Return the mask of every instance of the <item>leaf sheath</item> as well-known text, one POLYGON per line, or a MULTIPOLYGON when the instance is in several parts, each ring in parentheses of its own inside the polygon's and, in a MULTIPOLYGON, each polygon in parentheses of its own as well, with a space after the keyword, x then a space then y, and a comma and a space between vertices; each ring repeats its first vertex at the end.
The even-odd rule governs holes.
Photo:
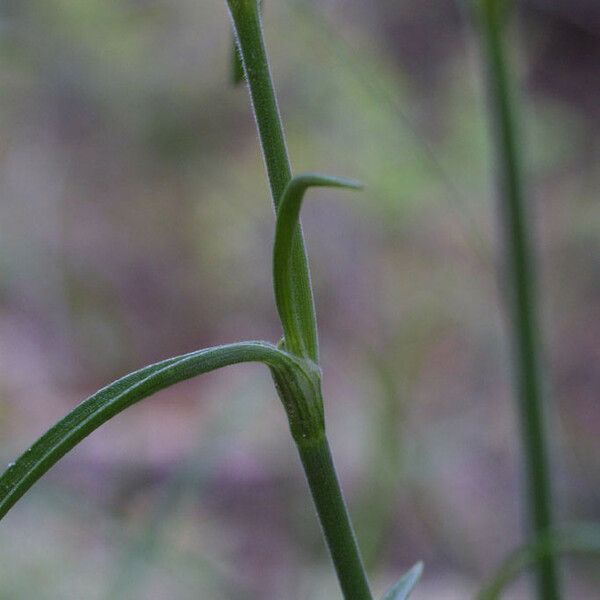
POLYGON ((330 187, 352 189, 360 189, 361 185, 357 182, 318 174, 308 173, 296 176, 290 180, 283 193, 277 212, 277 218, 273 257, 273 278, 276 303, 284 331, 285 345, 287 350, 296 355, 311 358, 310 348, 306 347, 302 316, 298 311, 294 298, 295 272, 293 262, 293 257, 300 249, 300 242, 298 230, 301 208, 305 193, 310 187, 330 187))

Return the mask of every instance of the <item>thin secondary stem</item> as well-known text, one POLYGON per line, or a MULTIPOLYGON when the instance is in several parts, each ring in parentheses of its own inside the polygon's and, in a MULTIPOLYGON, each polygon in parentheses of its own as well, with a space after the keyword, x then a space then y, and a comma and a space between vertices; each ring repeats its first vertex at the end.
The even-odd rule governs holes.
MULTIPOLYGON (((242 58, 250 93, 274 205, 276 210, 284 190, 292 176, 283 127, 274 89, 262 31, 261 13, 257 0, 228 0, 238 44, 242 58)), ((304 332, 304 339, 301 347, 288 350, 306 357, 318 364, 318 344, 316 320, 310 275, 301 226, 298 226, 295 236, 291 268, 294 274, 294 298, 299 321, 304 332)))
POLYGON ((372 600, 371 594, 357 543, 336 473, 327 438, 323 435, 320 439, 298 444, 298 448, 322 528, 329 548, 344 597, 348 600, 372 600))
POLYGON ((563 527, 555 531, 548 531, 530 542, 514 551, 502 564, 493 577, 482 589, 477 596, 475 600, 498 600, 507 586, 518 576, 520 572, 548 556, 554 556, 560 554, 585 554, 600 555, 600 528, 597 523, 580 523, 563 527))
MULTIPOLYGON (((490 107, 498 164, 498 177, 503 240, 506 250, 506 268, 510 286, 510 298, 511 332, 521 425, 521 432, 528 489, 528 510, 533 532, 538 535, 550 529, 552 524, 550 471, 545 427, 543 397, 543 383, 540 366, 541 344, 537 320, 538 308, 535 285, 536 265, 531 239, 531 227, 528 218, 523 182, 522 164, 517 137, 517 109, 508 68, 503 34, 506 18, 504 1, 480 0, 482 5, 483 42, 487 69, 490 107)), ((558 600, 560 596, 556 560, 549 554, 539 564, 537 575, 538 597, 542 600, 558 600)))

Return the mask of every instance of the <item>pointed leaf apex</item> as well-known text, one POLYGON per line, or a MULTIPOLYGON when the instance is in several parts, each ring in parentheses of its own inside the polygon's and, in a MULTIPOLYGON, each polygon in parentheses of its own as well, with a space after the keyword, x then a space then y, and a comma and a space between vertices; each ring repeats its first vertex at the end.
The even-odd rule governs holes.
POLYGON ((386 594, 382 600, 406 600, 410 595, 414 589, 422 574, 424 566, 422 562, 417 562, 386 594))
POLYGON ((321 173, 306 172, 308 173, 302 173, 294 177, 290 183, 290 187, 294 187, 302 189, 306 189, 310 187, 327 187, 360 190, 364 188, 363 183, 358 180, 321 174, 321 173))

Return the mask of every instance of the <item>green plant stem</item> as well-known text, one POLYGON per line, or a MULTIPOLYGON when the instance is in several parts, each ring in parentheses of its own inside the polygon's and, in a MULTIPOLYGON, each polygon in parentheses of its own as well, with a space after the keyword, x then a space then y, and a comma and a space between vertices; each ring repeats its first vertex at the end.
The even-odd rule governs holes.
MULTIPOLYGON (((257 0, 227 0, 249 88, 274 204, 276 211, 284 191, 291 179, 291 168, 287 152, 284 133, 272 81, 262 30, 261 16, 257 0)), ((320 431, 310 435, 294 436, 329 550, 346 600, 372 600, 366 575, 351 523, 339 484, 323 426, 320 431)), ((301 228, 298 224, 294 237, 294 246, 289 268, 293 275, 292 294, 294 306, 303 336, 299 348, 289 348, 286 342, 286 349, 318 363, 318 346, 316 322, 310 277, 301 228)))
MULTIPOLYGON (((521 425, 521 432, 528 489, 528 512, 534 534, 538 535, 552 527, 550 470, 544 417, 543 388, 540 366, 541 346, 537 321, 538 308, 535 290, 536 268, 531 240, 531 228, 527 214, 523 182, 522 163, 517 136, 516 102, 513 98, 512 82, 508 70, 503 32, 507 16, 504 0, 481 0, 482 31, 488 80, 490 109, 498 164, 498 177, 503 239, 506 250, 506 269, 510 287, 510 309, 511 331, 521 425)), ((556 561, 551 554, 540 561, 537 573, 538 597, 542 600, 558 600, 560 596, 556 561)))
MULTIPOLYGON (((274 89, 262 31, 261 12, 256 0, 228 0, 236 37, 249 87, 253 110, 256 121, 274 206, 276 210, 286 187, 292 176, 283 127, 274 89)), ((293 295, 298 315, 304 334, 303 344, 301 348, 288 348, 294 352, 298 352, 318 364, 318 344, 316 320, 310 275, 301 226, 297 225, 295 237, 291 268, 294 275, 293 295)))
POLYGON ((336 473, 327 439, 324 435, 319 438, 298 444, 298 449, 321 524, 344 596, 348 600, 372 600, 371 594, 356 540, 336 473))

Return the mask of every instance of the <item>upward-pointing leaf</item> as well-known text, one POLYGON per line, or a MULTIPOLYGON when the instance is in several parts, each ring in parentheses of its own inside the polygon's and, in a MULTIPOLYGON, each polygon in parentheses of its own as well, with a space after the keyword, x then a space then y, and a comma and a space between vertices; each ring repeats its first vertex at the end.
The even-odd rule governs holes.
POLYGON ((410 596, 422 574, 423 570, 423 563, 419 562, 408 571, 385 595, 382 600, 405 600, 410 596))
POLYGON ((360 182, 317 174, 308 173, 296 176, 290 181, 285 189, 278 207, 273 259, 273 271, 275 298, 284 331, 285 348, 293 354, 308 358, 313 358, 314 352, 310 338, 311 332, 304 331, 294 295, 295 284, 293 271, 290 267, 293 254, 299 251, 300 240, 297 233, 301 208, 305 193, 309 187, 331 187, 351 189, 361 189, 360 182))
POLYGON ((0 476, 0 520, 26 491, 62 457, 88 435, 112 417, 138 401, 183 380, 226 366, 243 362, 260 362, 283 374, 303 370, 294 357, 265 342, 244 342, 205 349, 170 359, 145 367, 118 380, 86 399, 42 436, 0 476))

